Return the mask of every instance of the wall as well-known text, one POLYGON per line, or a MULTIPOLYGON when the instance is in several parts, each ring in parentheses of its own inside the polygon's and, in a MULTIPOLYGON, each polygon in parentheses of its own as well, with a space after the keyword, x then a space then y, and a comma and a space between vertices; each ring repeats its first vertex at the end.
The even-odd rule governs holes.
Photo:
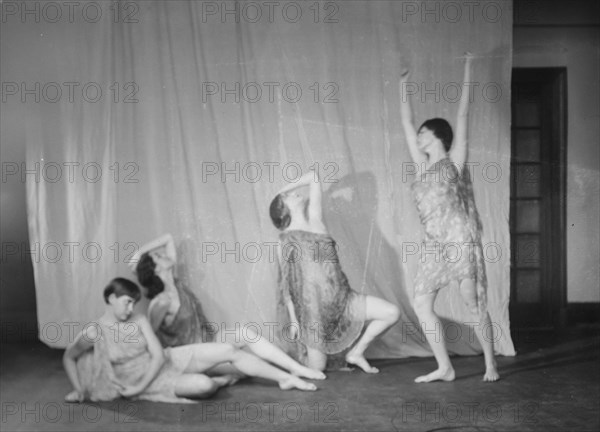
POLYGON ((600 53, 600 11, 597 3, 588 1, 515 1, 515 15, 513 39, 513 67, 567 67, 568 116, 567 165, 567 302, 600 302, 600 283, 598 262, 600 255, 600 205, 600 176, 599 172, 600 150, 599 142, 600 130, 600 103, 599 99, 600 53))

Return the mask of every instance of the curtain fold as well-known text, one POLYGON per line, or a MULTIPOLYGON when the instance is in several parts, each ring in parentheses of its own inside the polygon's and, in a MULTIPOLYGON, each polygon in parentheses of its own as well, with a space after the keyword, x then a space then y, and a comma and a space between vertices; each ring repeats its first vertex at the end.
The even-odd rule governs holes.
MULTIPOLYGON (((340 260, 354 290, 378 296, 401 306, 402 321, 374 344, 368 353, 372 358, 431 355, 411 304, 418 255, 409 252, 419 246, 423 235, 409 187, 414 175, 399 119, 398 78, 403 67, 409 67, 416 92, 412 97, 416 123, 441 115, 454 124, 457 109, 456 89, 462 79, 463 62, 459 58, 467 49, 482 56, 473 62, 474 89, 469 122, 469 161, 475 163, 473 174, 475 198, 484 225, 483 243, 490 255, 487 262, 489 309, 495 331, 496 351, 514 356, 507 306, 510 292, 509 193, 512 2, 483 2, 470 20, 468 2, 451 2, 462 8, 462 19, 453 20, 407 15, 406 1, 282 2, 269 23, 266 15, 258 22, 242 14, 238 23, 232 15, 207 14, 207 7, 230 8, 235 2, 165 1, 130 2, 135 5, 137 23, 117 22, 108 15, 95 24, 75 22, 70 27, 52 26, 50 22, 26 26, 32 32, 45 33, 43 40, 27 35, 38 70, 27 70, 27 80, 89 83, 103 91, 101 99, 84 98, 37 104, 31 109, 32 129, 27 133, 27 163, 79 163, 74 181, 27 181, 30 239, 41 246, 74 242, 90 256, 75 254, 73 259, 34 261, 39 324, 57 323, 63 330, 59 337, 40 330, 41 341, 58 348, 69 342, 67 321, 77 323, 79 329, 102 312, 101 290, 113 276, 133 277, 125 262, 138 245, 169 231, 175 238, 180 258, 177 270, 203 304, 209 319, 232 329, 236 322, 259 324, 266 332, 275 319, 276 267, 271 248, 279 235, 269 220, 268 206, 276 191, 312 166, 318 167, 325 188, 323 206, 328 227, 339 245, 340 260), (287 3, 301 8, 303 15, 295 24, 280 12, 287 3), (501 16, 496 22, 482 13, 486 3, 494 3, 501 16), (335 9, 337 22, 322 22, 335 9), (91 254, 98 250, 102 253, 97 261, 91 254), (102 169, 96 182, 93 169, 102 169), (321 13, 315 23, 315 4, 321 13)), ((459 354, 478 354, 480 347, 463 324, 467 313, 455 286, 441 291, 436 306, 452 333, 448 349, 459 354)), ((32 58, 20 59, 23 68, 34 64, 32 58)))

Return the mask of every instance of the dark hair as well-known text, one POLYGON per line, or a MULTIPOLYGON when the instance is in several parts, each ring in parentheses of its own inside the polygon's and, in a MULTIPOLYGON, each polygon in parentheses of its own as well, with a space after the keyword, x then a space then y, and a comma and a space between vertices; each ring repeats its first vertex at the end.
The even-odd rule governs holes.
POLYGON ((453 133, 452 129, 450 125, 445 119, 439 118, 434 118, 425 121, 420 127, 419 131, 423 128, 430 130, 434 135, 436 137, 442 141, 444 147, 446 152, 450 150, 453 138, 453 133))
POLYGON ((119 297, 126 295, 134 299, 136 303, 141 297, 141 292, 139 288, 135 283, 130 280, 123 278, 114 278, 105 288, 103 294, 105 302, 108 304, 108 299, 111 294, 115 294, 118 298, 119 297))
POLYGON ((289 226, 291 222, 291 216, 290 211, 288 207, 285 203, 282 194, 278 194, 272 201, 270 205, 270 216, 273 223, 279 230, 283 230, 289 226))
POLYGON ((136 271, 138 280, 141 285, 147 288, 147 296, 150 300, 153 298, 164 290, 164 282, 156 275, 155 270, 156 265, 153 259, 148 253, 144 253, 141 257, 136 267, 136 271))

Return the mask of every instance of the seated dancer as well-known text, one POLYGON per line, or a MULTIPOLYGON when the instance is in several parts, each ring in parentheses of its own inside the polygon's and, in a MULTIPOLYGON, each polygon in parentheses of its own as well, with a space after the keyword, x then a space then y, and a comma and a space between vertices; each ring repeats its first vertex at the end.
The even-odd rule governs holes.
POLYGON ((275 226, 280 230, 279 256, 281 301, 286 305, 292 324, 292 337, 296 338, 306 347, 308 367, 320 370, 325 370, 328 354, 338 353, 354 345, 345 356, 346 362, 358 366, 367 373, 377 373, 378 369, 370 365, 364 357, 364 352, 372 341, 398 321, 399 313, 397 306, 380 298, 360 294, 352 290, 338 260, 335 240, 329 235, 322 218, 322 191, 317 172, 306 173, 297 183, 285 186, 270 203, 270 216, 275 226), (309 199, 305 198, 293 190, 303 186, 309 186, 309 199), (370 321, 361 335, 366 321, 370 321))
MULTIPOLYGON (((170 234, 166 234, 142 247, 131 259, 131 265, 135 267, 139 282, 146 288, 147 296, 151 299, 147 314, 151 325, 163 347, 173 347, 210 341, 214 341, 218 333, 213 323, 209 323, 202 312, 200 303, 194 294, 173 276, 176 259, 176 250, 173 238, 170 234)), ((316 379, 325 379, 325 375, 318 371, 310 371, 287 355, 277 347, 250 328, 243 328, 236 326, 235 332, 227 331, 221 338, 221 342, 229 342, 237 348, 247 348, 256 355, 264 359, 276 358, 295 374, 316 379)), ((243 373, 230 364, 220 364, 206 372, 210 375, 233 374, 243 379, 243 373)))
MULTIPOLYGON (((441 323, 433 308, 438 290, 452 283, 458 283, 461 295, 471 314, 468 321, 477 323, 475 332, 483 349, 486 369, 483 381, 495 381, 499 378, 494 357, 492 339, 484 334, 485 328, 491 328, 486 296, 487 282, 481 242, 481 224, 475 204, 472 185, 468 169, 464 168, 467 157, 467 130, 469 90, 464 88, 459 103, 455 142, 452 146, 453 132, 447 120, 436 118, 425 121, 416 133, 413 123, 410 103, 405 95, 401 95, 401 119, 412 160, 423 169, 422 175, 414 181, 412 188, 420 218, 425 234, 423 250, 430 251, 421 258, 415 282, 415 309, 438 364, 438 369, 427 375, 416 377, 415 382, 428 382, 437 380, 452 381, 456 376, 450 361, 443 336, 431 332, 432 329, 442 329, 441 323)), ((464 83, 470 82, 470 66, 473 56, 467 52, 464 73, 464 83)), ((408 79, 407 72, 400 77, 401 91, 408 79)))
POLYGON ((151 325, 164 347, 170 347, 210 341, 212 336, 200 303, 196 296, 178 279, 173 276, 173 269, 177 259, 176 250, 173 238, 170 234, 166 234, 141 247, 131 259, 130 265, 137 276, 139 283, 146 288, 146 296, 150 300, 147 313, 151 325))
MULTIPOLYGON (((165 402, 191 402, 188 398, 207 398, 220 387, 233 384, 237 377, 230 375, 210 378, 202 373, 223 362, 230 362, 242 373, 278 382, 280 388, 285 390, 295 388, 307 391, 316 390, 316 386, 280 369, 253 355, 240 350, 229 344, 215 343, 192 344, 163 350, 145 315, 133 313, 133 306, 141 297, 140 288, 131 281, 121 277, 112 280, 104 290, 105 312, 94 324, 83 330, 67 348, 63 357, 63 363, 74 390, 65 397, 66 402, 81 402, 86 399, 94 401, 108 401, 122 397, 165 402)), ((284 368, 288 367, 291 359, 282 353, 269 353, 269 361, 284 368)), ((312 378, 323 374, 306 368, 295 373, 307 378, 312 378)))

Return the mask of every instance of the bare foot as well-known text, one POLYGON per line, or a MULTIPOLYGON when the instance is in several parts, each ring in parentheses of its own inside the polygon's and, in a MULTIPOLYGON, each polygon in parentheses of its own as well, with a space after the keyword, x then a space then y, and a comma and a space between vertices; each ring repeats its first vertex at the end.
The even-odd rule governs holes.
POLYGON ((291 374, 300 377, 308 379, 321 380, 326 379, 326 375, 322 372, 318 370, 309 368, 302 365, 297 365, 299 366, 290 371, 291 374))
POLYGON ((426 375, 420 376, 415 379, 415 383, 425 383, 439 380, 446 381, 453 381, 455 378, 455 370, 451 367, 447 369, 438 369, 426 375))
POLYGON ((488 382, 492 382, 496 381, 500 378, 498 372, 496 368, 496 363, 494 360, 493 364, 486 366, 486 371, 483 378, 483 381, 488 382))
POLYGON ((285 390, 293 389, 294 388, 305 391, 316 391, 317 387, 313 383, 309 383, 295 376, 291 375, 290 377, 279 381, 279 385, 280 389, 285 390))
POLYGON ((229 386, 234 384, 242 378, 240 375, 232 374, 226 374, 224 375, 211 377, 212 380, 220 387, 229 386))
POLYGON ((357 366, 361 368, 364 372, 369 373, 378 373, 379 369, 370 365, 363 355, 358 355, 351 352, 346 355, 346 362, 357 366))

